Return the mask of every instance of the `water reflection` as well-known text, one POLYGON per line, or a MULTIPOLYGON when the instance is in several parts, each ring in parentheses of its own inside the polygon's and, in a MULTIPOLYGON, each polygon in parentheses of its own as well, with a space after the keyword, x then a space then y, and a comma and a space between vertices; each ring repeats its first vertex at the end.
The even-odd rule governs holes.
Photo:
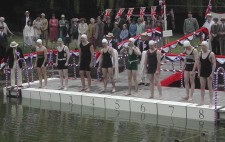
MULTIPOLYGON (((10 100, 4 100, 4 103, 0 102, 0 142, 68 142, 173 142, 177 140, 188 142, 214 141, 214 125, 210 123, 186 120, 182 119, 134 113, 108 110, 91 107, 87 107, 75 105, 47 102, 36 100, 23 99, 20 103, 14 99, 10 100)), ((221 137, 218 137, 218 141, 220 139, 225 140, 221 137)), ((219 133, 224 135, 224 131, 219 133)))

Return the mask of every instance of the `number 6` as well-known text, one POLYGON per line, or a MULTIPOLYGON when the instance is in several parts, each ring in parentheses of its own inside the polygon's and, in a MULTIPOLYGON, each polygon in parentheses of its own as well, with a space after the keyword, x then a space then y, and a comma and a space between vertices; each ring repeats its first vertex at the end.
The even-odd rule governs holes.
POLYGON ((141 111, 144 112, 145 112, 145 109, 144 102, 141 106, 141 111))

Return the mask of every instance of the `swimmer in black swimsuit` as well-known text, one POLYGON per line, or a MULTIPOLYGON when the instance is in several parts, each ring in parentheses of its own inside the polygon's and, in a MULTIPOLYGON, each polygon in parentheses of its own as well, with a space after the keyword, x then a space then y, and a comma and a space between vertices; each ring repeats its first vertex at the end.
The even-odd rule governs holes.
POLYGON ((159 80, 160 70, 161 53, 161 52, 157 50, 155 41, 151 40, 149 42, 149 48, 146 52, 145 63, 145 69, 147 72, 149 78, 150 86, 150 91, 151 95, 150 98, 154 98, 154 85, 157 85, 158 90, 159 94, 159 99, 162 99, 162 91, 161 84, 159 80))
POLYGON ((209 107, 212 107, 213 105, 213 80, 214 72, 216 68, 216 61, 214 53, 209 50, 208 42, 207 41, 203 41, 200 45, 201 45, 202 51, 200 53, 199 58, 198 75, 199 79, 200 77, 201 91, 201 101, 199 105, 204 105, 205 87, 207 81, 208 86, 210 102, 209 103, 209 107))
POLYGON ((195 87, 195 72, 197 68, 198 62, 198 53, 197 49, 196 49, 192 46, 191 45, 189 41, 184 41, 183 45, 185 48, 185 54, 186 54, 183 68, 184 70, 184 79, 186 92, 186 96, 182 98, 189 101, 191 101, 193 100, 193 95, 195 87), (191 91, 189 94, 189 81, 191 85, 191 91))
POLYGON ((62 89, 67 90, 68 86, 68 64, 70 56, 69 50, 67 46, 65 46, 61 38, 59 38, 58 41, 57 53, 56 64, 58 67, 60 78, 60 83, 61 85, 59 89, 62 90, 62 89), (63 77, 65 80, 65 87, 63 87, 63 77))
POLYGON ((115 57, 114 52, 112 47, 111 49, 108 45, 108 41, 105 39, 102 40, 103 49, 101 50, 101 54, 99 58, 100 58, 98 72, 100 72, 102 68, 103 77, 104 81, 104 89, 99 93, 102 93, 106 91, 107 83, 108 79, 108 75, 111 80, 112 84, 112 88, 111 92, 114 93, 116 91, 115 88, 115 82, 113 72, 113 70, 115 66, 115 57), (112 59, 113 57, 113 61, 112 63, 112 59))
POLYGON ((39 88, 42 88, 42 75, 44 75, 44 88, 48 87, 47 86, 47 76, 46 72, 47 58, 47 48, 42 45, 42 40, 40 39, 37 40, 37 45, 36 50, 37 56, 35 64, 35 66, 33 67, 37 68, 39 79, 39 88))
POLYGON ((92 46, 88 41, 87 36, 88 35, 83 34, 81 37, 80 50, 79 59, 79 63, 77 64, 81 67, 79 69, 81 70, 79 71, 80 75, 82 84, 82 87, 80 91, 84 91, 88 92, 90 91, 91 81, 91 69, 93 66, 94 50, 93 44, 92 46), (89 87, 85 88, 85 78, 84 73, 86 74, 88 82, 88 86, 89 87))

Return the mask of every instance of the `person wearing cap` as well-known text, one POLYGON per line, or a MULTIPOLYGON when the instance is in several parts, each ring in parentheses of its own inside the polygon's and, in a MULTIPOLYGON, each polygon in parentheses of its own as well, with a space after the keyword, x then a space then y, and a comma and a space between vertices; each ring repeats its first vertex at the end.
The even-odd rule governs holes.
POLYGON ((125 24, 124 23, 123 28, 120 34, 120 40, 123 41, 127 39, 128 39, 129 35, 128 28, 127 30, 127 25, 125 24))
POLYGON ((104 23, 102 21, 100 16, 98 16, 97 19, 97 23, 96 23, 94 31, 96 32, 94 34, 95 42, 94 46, 97 47, 101 47, 102 45, 102 43, 101 42, 104 36, 104 23))
POLYGON ((213 18, 214 23, 211 27, 211 32, 210 32, 212 39, 211 46, 212 44, 212 50, 214 54, 219 55, 220 55, 220 50, 219 35, 218 36, 219 29, 218 18, 213 18))
POLYGON ((4 32, 4 27, 2 26, 0 26, 0 52, 1 50, 0 55, 0 61, 4 58, 8 44, 8 40, 7 36, 4 32))
POLYGON ((140 20, 140 18, 138 18, 137 29, 136 35, 141 34, 143 33, 145 29, 145 25, 143 21, 140 20))
POLYGON ((99 59, 99 63, 98 72, 100 72, 102 70, 103 75, 104 87, 100 92, 100 93, 104 93, 106 90, 107 85, 108 81, 108 76, 110 79, 112 84, 112 88, 111 92, 114 93, 116 91, 115 86, 115 81, 113 73, 113 71, 115 67, 116 60, 115 59, 114 49, 109 47, 108 45, 108 41, 105 39, 103 39, 102 42, 103 49, 101 49, 99 59))
POLYGON ((119 23, 117 22, 114 23, 114 27, 112 31, 112 32, 114 36, 114 40, 117 44, 120 40, 120 36, 121 30, 119 27, 119 23))
POLYGON ((118 47, 117 44, 113 39, 114 37, 113 33, 108 33, 106 36, 107 41, 108 39, 108 43, 109 47, 111 47, 118 51, 118 47))
POLYGON ((52 17, 49 21, 49 38, 51 43, 52 49, 55 47, 55 42, 57 41, 58 37, 58 31, 59 33, 58 28, 59 23, 57 18, 56 20, 55 14, 52 14, 52 17))
POLYGON ((94 49, 93 45, 90 43, 88 41, 87 35, 84 34, 82 35, 81 36, 80 50, 79 57, 79 61, 78 66, 79 64, 79 72, 81 79, 82 87, 80 91, 85 91, 90 92, 91 82, 91 69, 93 66, 94 49), (88 83, 88 87, 86 89, 85 82, 85 75, 86 73, 88 83))
POLYGON ((8 33, 12 35, 14 35, 8 27, 7 23, 5 23, 5 18, 4 17, 0 17, 0 27, 3 26, 4 28, 3 32, 7 35, 8 35, 8 33))
POLYGON ((24 15, 26 16, 22 18, 22 29, 26 28, 25 27, 25 24, 26 26, 28 21, 32 21, 33 23, 31 16, 30 17, 30 12, 29 11, 25 11, 24 15))
POLYGON ((184 41, 183 45, 185 49, 184 53, 186 54, 183 68, 184 72, 184 79, 186 92, 186 96, 182 98, 185 100, 192 101, 193 99, 193 95, 195 87, 195 72, 197 68, 198 64, 198 53, 197 49, 196 49, 192 46, 191 46, 190 42, 186 40, 187 41, 184 41), (189 87, 189 82, 191 85, 191 87, 189 87))
POLYGON ((7 51, 4 58, 4 61, 6 65, 9 65, 9 67, 11 70, 11 78, 10 76, 11 84, 11 89, 12 89, 17 85, 20 87, 22 87, 22 60, 18 60, 18 59, 22 59, 24 58, 22 50, 19 46, 18 48, 18 43, 17 43, 14 41, 10 43, 10 46, 7 51), (18 78, 17 83, 19 84, 14 84, 16 83, 16 68, 18 73, 18 78))
POLYGON ((43 12, 41 15, 41 20, 40 18, 41 24, 41 37, 43 41, 44 43, 45 41, 45 45, 47 48, 48 40, 48 21, 45 17, 45 15, 43 12))
POLYGON ((162 97, 162 91, 161 84, 159 80, 160 74, 160 69, 161 55, 161 51, 160 51, 156 48, 156 44, 155 41, 151 40, 149 42, 149 49, 150 50, 146 51, 145 60, 145 71, 147 72, 149 80, 150 86, 150 94, 151 94, 150 98, 154 98, 154 85, 156 85, 158 89, 159 95, 160 100, 162 97))
POLYGON ((67 90, 68 88, 68 64, 70 56, 69 50, 67 46, 65 46, 62 39, 60 38, 58 38, 57 55, 56 60, 56 64, 58 68, 60 77, 60 88, 58 89, 63 90, 61 89, 67 90), (63 84, 65 78, 65 86, 64 88, 63 84))
POLYGON ((63 13, 61 16, 61 20, 59 20, 59 38, 63 38, 63 30, 66 26, 67 19, 66 21, 65 16, 63 13))
POLYGON ((78 35, 79 37, 78 28, 78 23, 79 19, 77 18, 72 18, 71 26, 70 30, 70 34, 72 37, 71 36, 72 42, 73 43, 75 44, 75 48, 79 49, 77 48, 79 48, 78 41, 78 35))
POLYGON ((132 37, 136 36, 137 29, 137 25, 135 19, 132 19, 130 24, 129 27, 129 31, 130 37, 132 37))
POLYGON ((128 73, 128 94, 126 95, 131 95, 132 84, 132 80, 134 81, 135 91, 136 95, 138 95, 138 86, 137 77, 138 61, 138 56, 142 55, 141 54, 140 50, 139 49, 139 48, 134 45, 135 40, 134 38, 130 38, 129 40, 128 47, 124 47, 120 52, 121 54, 125 52, 126 50, 128 54, 128 61, 127 65, 128 73))
POLYGON ((207 14, 206 19, 206 21, 202 27, 204 27, 208 29, 209 35, 210 36, 206 37, 205 38, 206 41, 208 38, 209 46, 210 51, 212 49, 211 44, 212 38, 210 34, 211 32, 211 27, 214 23, 213 19, 212 21, 212 16, 209 12, 209 14, 207 14))
POLYGON ((222 17, 221 19, 221 23, 219 27, 218 35, 219 35, 220 49, 220 55, 225 55, 225 17, 222 17))
POLYGON ((94 34, 95 24, 95 20, 96 19, 92 18, 90 19, 90 23, 88 27, 88 33, 87 31, 88 35, 88 39, 89 41, 93 46, 94 42, 94 34))
POLYGON ((190 10, 188 13, 188 19, 187 17, 184 21, 183 27, 183 31, 184 35, 189 34, 198 30, 199 29, 199 25, 197 19, 192 17, 192 14, 190 10))
POLYGON ((39 87, 37 88, 43 88, 41 87, 46 88, 47 86, 47 76, 46 72, 47 58, 47 49, 46 47, 42 45, 42 40, 40 39, 38 39, 36 43, 36 52, 37 56, 36 61, 34 67, 37 68, 38 75, 39 79, 39 87), (42 84, 42 77, 43 79, 42 74, 44 77, 44 87, 42 84))
POLYGON ((41 22, 40 17, 41 19, 40 15, 37 15, 36 19, 33 21, 34 34, 34 38, 35 42, 36 40, 41 38, 41 22))
POLYGON ((205 87, 207 82, 209 93, 209 99, 210 97, 209 107, 212 107, 213 105, 213 80, 214 74, 216 67, 216 59, 214 53, 208 49, 208 42, 206 41, 204 41, 200 44, 201 48, 201 52, 199 53, 199 57, 198 74, 199 79, 200 77, 201 91, 201 101, 199 105, 204 105, 205 87))

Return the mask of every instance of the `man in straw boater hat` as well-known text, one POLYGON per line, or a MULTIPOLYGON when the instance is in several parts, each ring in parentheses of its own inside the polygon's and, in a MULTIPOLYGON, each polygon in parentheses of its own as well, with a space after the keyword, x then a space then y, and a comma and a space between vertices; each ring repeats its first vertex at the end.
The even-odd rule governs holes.
POLYGON ((198 53, 197 49, 196 49, 192 46, 191 46, 190 42, 186 40, 187 41, 184 41, 183 45, 185 49, 184 53, 186 54, 183 68, 184 72, 184 79, 186 92, 186 96, 182 98, 185 100, 192 101, 193 99, 193 95, 195 87, 195 72, 197 68, 198 64, 198 53), (190 86, 189 84, 191 84, 191 87, 190 86), (191 88, 191 90, 189 89, 191 88), (192 92, 189 92, 190 91, 192 92))
POLYGON ((24 58, 23 53, 21 49, 21 48, 18 47, 18 43, 17 43, 14 41, 10 43, 10 48, 8 48, 8 49, 5 56, 4 61, 6 65, 9 65, 9 67, 11 70, 11 79, 10 77, 11 83, 11 89, 12 89, 17 85, 20 87, 22 87, 22 60, 18 60, 24 58), (16 83, 16 72, 18 76, 17 84, 16 83), (17 72, 16 70, 17 68, 17 72))
POLYGON ((225 17, 222 17, 221 19, 221 23, 219 27, 219 33, 218 31, 219 37, 220 47, 220 51, 221 55, 225 55, 225 17))
POLYGON ((130 38, 129 40, 128 47, 125 47, 119 52, 122 53, 125 51, 127 51, 128 55, 128 61, 127 65, 128 73, 128 94, 126 95, 131 95, 132 85, 133 80, 134 82, 136 97, 138 94, 138 86, 137 77, 138 61, 138 56, 142 55, 141 54, 140 50, 139 49, 139 48, 134 45, 135 40, 134 38, 130 38))
POLYGON ((207 82, 208 85, 209 95, 210 100, 209 105, 209 107, 212 107, 213 105, 213 82, 214 72, 216 68, 216 61, 214 53, 208 49, 208 43, 207 41, 203 41, 200 45, 201 47, 201 51, 199 55, 199 59, 198 74, 199 79, 200 77, 201 91, 201 101, 199 105, 204 105, 205 87, 207 82))
POLYGON ((108 33, 106 36, 107 41, 108 40, 109 47, 111 47, 117 50, 118 52, 118 47, 116 42, 113 40, 114 36, 113 33, 108 33))

